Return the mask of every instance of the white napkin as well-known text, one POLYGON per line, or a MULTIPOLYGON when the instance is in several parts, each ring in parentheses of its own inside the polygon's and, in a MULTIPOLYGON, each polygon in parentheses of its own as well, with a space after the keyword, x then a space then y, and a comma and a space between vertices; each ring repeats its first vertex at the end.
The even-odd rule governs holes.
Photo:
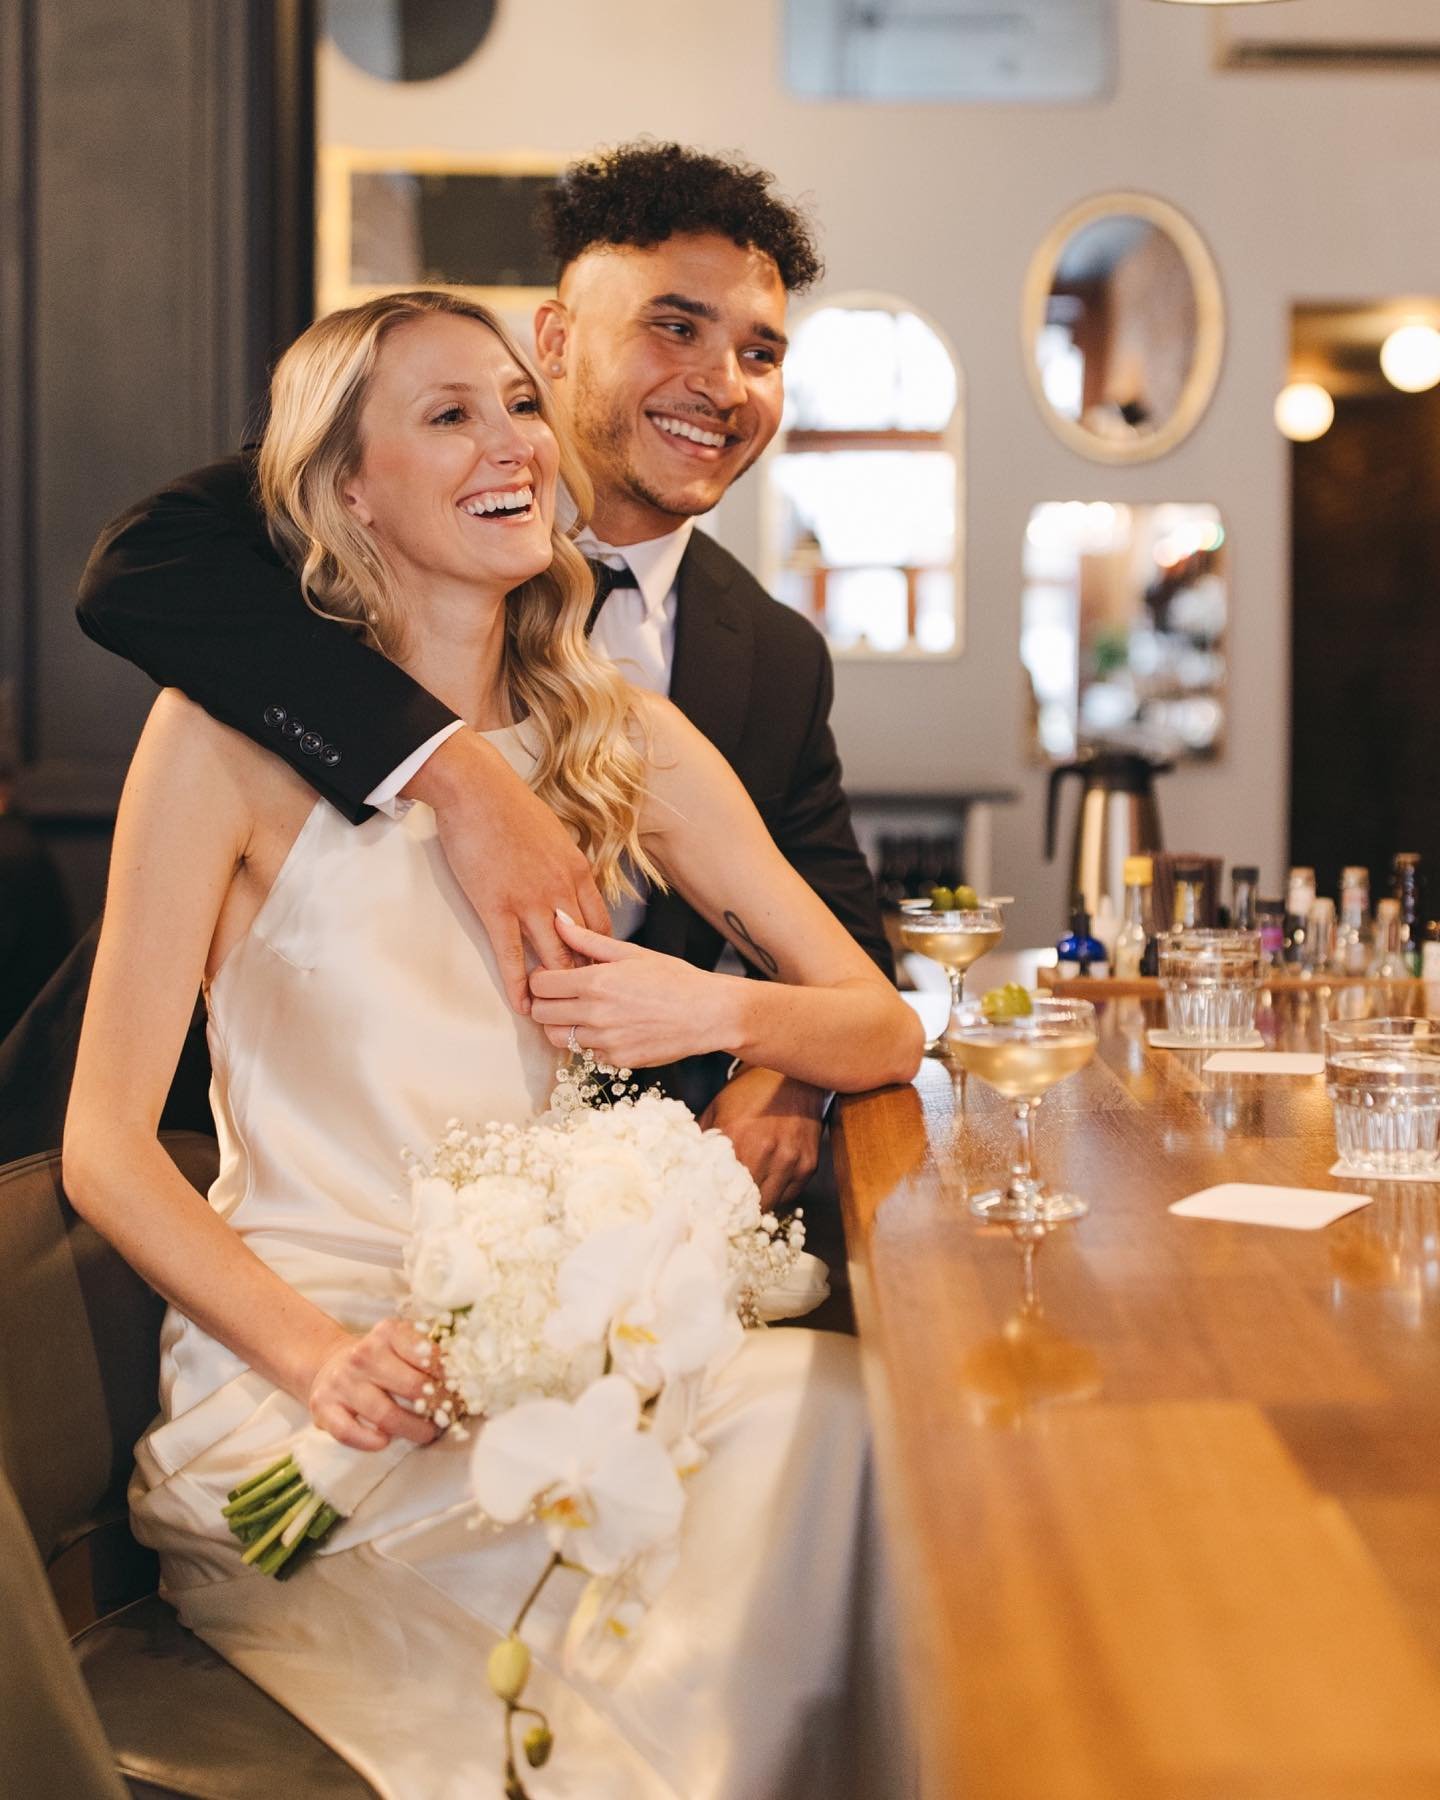
POLYGON ((927 1042, 942 1035, 946 1031, 950 1016, 950 1003, 948 985, 943 993, 907 991, 901 992, 901 997, 917 1012, 923 1025, 927 1042))
POLYGON ((1371 1195, 1247 1183, 1224 1183, 1205 1189, 1173 1204, 1168 1210, 1180 1216, 1304 1230, 1316 1230, 1355 1210, 1373 1203, 1371 1195))
POLYGON ((1203 1066, 1204 1072, 1227 1073, 1248 1073, 1268 1075, 1313 1076, 1324 1072, 1323 1054, 1242 1051, 1220 1051, 1210 1057, 1203 1066))

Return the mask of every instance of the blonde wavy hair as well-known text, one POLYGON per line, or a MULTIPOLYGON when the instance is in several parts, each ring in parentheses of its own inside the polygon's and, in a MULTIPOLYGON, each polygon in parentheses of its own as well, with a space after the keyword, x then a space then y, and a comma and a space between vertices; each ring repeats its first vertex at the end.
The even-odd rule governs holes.
MULTIPOLYGON (((316 320, 283 354, 272 377, 269 418, 259 454, 259 493, 275 545, 298 573, 306 603, 320 616, 343 623, 392 660, 403 656, 413 622, 379 545, 345 500, 344 490, 363 460, 361 417, 382 342, 397 327, 438 313, 471 319, 491 331, 533 382, 541 416, 558 441, 560 479, 578 509, 571 533, 587 518, 594 495, 569 431, 530 359, 489 309, 448 292, 421 290, 385 295, 316 320)), ((638 893, 635 876, 664 885, 638 836, 646 763, 629 689, 617 673, 591 650, 584 631, 595 588, 589 565, 557 521, 551 529, 552 563, 507 598, 501 678, 512 717, 531 720, 540 743, 531 789, 573 830, 607 900, 638 893)))

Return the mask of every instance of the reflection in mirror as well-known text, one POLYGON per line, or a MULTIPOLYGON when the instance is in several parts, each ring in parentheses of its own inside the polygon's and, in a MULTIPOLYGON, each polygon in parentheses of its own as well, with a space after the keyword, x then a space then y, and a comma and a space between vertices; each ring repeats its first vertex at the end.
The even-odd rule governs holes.
POLYGON ((351 62, 367 73, 385 81, 406 82, 432 80, 455 69, 471 57, 489 33, 499 0, 323 0, 323 28, 351 62))
POLYGON ((781 434, 767 464, 766 570, 772 593, 810 618, 838 652, 949 654, 959 647, 957 592, 961 425, 958 369, 937 331, 905 304, 867 296, 838 300, 813 311, 796 326, 786 360, 787 401, 781 434))
POLYGON ((1026 530, 1023 560, 1021 658, 1029 679, 1032 750, 1053 761, 1071 758, 1082 745, 1095 743, 1139 749, 1160 757, 1215 755, 1221 746, 1225 714, 1225 631, 1228 607, 1228 539, 1218 509, 1208 504, 1133 505, 1075 501, 1041 504, 1033 510, 1026 530))
POLYGON ((1147 196, 1113 194, 1077 207, 1053 231, 1032 263, 1025 304, 1026 357, 1032 385, 1049 421, 1071 447, 1102 461, 1138 461, 1161 455, 1188 434, 1208 403, 1218 371, 1222 330, 1218 277, 1200 236, 1176 210, 1147 196))

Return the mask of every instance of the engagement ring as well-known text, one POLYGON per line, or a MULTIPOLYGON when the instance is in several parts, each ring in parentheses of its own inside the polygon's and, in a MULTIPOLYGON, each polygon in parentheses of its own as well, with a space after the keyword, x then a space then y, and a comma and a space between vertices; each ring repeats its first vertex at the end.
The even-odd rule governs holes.
POLYGON ((576 1033, 577 1028, 573 1024, 569 1030, 567 1045, 568 1052, 573 1057, 581 1056, 582 1048, 578 1041, 576 1033))

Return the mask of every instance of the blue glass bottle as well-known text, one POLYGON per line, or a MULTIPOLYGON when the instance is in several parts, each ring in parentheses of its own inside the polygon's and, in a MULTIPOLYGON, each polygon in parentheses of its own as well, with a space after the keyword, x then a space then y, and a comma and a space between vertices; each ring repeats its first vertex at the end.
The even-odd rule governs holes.
POLYGON ((1073 904, 1069 931, 1056 942, 1057 975, 1061 980, 1082 977, 1105 978, 1108 974, 1107 956, 1103 944, 1091 935, 1090 916, 1084 905, 1083 896, 1077 895, 1073 904))

